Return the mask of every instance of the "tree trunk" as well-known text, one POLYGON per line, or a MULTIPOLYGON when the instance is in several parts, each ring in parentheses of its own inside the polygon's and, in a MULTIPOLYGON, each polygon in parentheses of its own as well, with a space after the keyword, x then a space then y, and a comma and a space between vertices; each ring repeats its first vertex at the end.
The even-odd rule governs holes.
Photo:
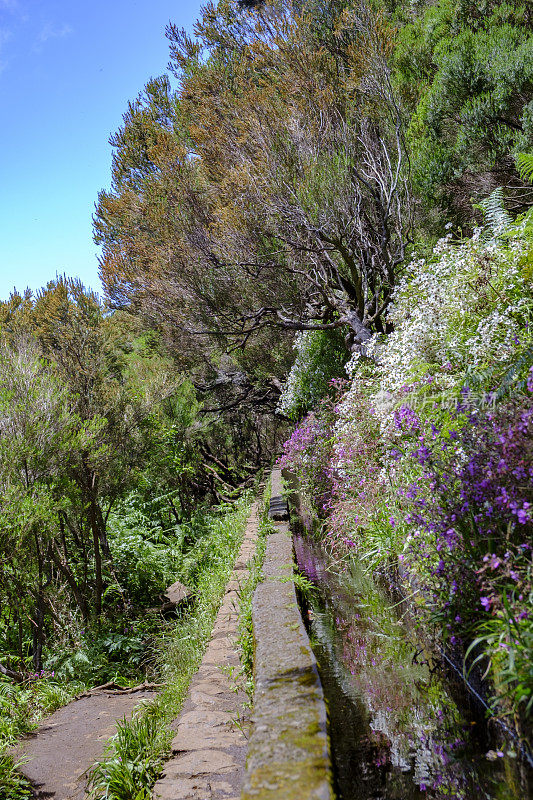
POLYGON ((62 560, 59 552, 52 546, 50 550, 50 556, 54 564, 63 577, 65 578, 71 590, 82 615, 84 620, 87 621, 88 615, 87 601, 77 583, 73 573, 70 569, 67 562, 62 560))
POLYGON ((42 655, 44 640, 44 622, 45 618, 44 609, 44 599, 41 591, 38 592, 34 616, 33 647, 33 663, 34 669, 39 673, 42 669, 42 655))
POLYGON ((35 605, 33 619, 33 627, 32 656, 34 669, 37 671, 42 671, 42 654, 44 639, 44 630, 45 612, 44 591, 43 558, 38 535, 34 533, 34 537, 38 566, 38 587, 35 600, 35 605))
POLYGON ((16 672, 7 668, 0 664, 0 674, 5 676, 18 683, 22 683, 24 680, 24 676, 22 673, 16 672))
POLYGON ((95 569, 95 611, 98 618, 101 614, 102 610, 103 580, 102 575, 102 564, 99 539, 97 530, 94 526, 93 531, 93 543, 94 547, 95 569))

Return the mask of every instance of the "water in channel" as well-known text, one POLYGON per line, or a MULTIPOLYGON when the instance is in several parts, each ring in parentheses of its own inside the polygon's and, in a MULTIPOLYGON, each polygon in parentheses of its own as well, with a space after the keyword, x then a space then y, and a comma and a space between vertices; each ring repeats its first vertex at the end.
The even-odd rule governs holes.
POLYGON ((471 715, 465 697, 444 678, 430 671, 428 661, 413 645, 396 609, 370 578, 354 566, 349 569, 337 569, 318 544, 307 536, 295 535, 295 551, 299 569, 316 587, 310 598, 310 633, 328 705, 331 749, 338 800, 496 800, 528 800, 528 772, 512 742, 496 744, 488 740, 483 717, 471 715))

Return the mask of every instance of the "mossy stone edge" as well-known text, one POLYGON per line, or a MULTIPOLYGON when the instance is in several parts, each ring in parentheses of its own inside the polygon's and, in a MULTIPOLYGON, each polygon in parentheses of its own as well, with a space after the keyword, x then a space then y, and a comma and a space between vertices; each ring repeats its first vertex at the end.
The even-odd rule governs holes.
POLYGON ((331 769, 328 744, 326 707, 315 658, 299 612, 294 585, 290 579, 293 569, 292 543, 286 524, 277 524, 277 532, 268 537, 264 566, 265 579, 254 592, 252 612, 255 644, 255 684, 254 705, 245 776, 241 800, 333 800, 331 769))

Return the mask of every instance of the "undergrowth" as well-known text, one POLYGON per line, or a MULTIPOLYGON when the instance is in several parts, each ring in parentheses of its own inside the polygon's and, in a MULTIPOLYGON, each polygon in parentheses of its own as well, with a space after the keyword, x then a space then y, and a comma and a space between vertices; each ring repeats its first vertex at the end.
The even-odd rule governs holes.
POLYGON ((254 644, 252 614, 252 602, 254 591, 263 576, 262 570, 266 546, 267 535, 273 531, 273 524, 268 517, 268 510, 271 493, 271 485, 269 480, 265 488, 262 511, 259 521, 258 537, 255 552, 248 565, 248 574, 239 587, 239 619, 237 645, 241 666, 241 670, 237 679, 242 676, 245 690, 251 701, 254 691, 253 667, 254 661, 254 644))
POLYGON ((131 720, 120 723, 116 734, 109 744, 105 758, 96 764, 90 779, 90 800, 149 800, 151 789, 168 755, 173 734, 169 726, 181 708, 191 679, 198 668, 210 635, 222 596, 240 546, 249 510, 249 497, 244 497, 234 506, 221 507, 217 513, 196 520, 195 541, 181 562, 179 580, 194 589, 197 599, 192 611, 159 635, 157 643, 157 665, 164 687, 153 701, 141 704, 131 720))

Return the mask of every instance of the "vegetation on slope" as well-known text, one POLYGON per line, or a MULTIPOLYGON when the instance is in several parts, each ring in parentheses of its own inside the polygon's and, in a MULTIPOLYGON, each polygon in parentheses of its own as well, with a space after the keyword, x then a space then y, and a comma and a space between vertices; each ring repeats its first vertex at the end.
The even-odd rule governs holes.
MULTIPOLYGON (((0 531, 0 669, 4 691, 46 711, 75 689, 65 681, 132 680, 151 673, 159 626, 138 621, 141 607, 155 604, 166 583, 180 573, 202 538, 196 510, 233 500, 277 450, 289 420, 300 424, 285 454, 315 499, 327 539, 377 566, 387 564, 414 602, 436 642, 488 668, 497 704, 526 736, 533 704, 531 665, 531 319, 533 42, 530 5, 462 0, 325 0, 207 3, 191 35, 170 24, 171 76, 154 77, 128 108, 113 139, 112 185, 99 196, 94 222, 96 239, 103 247, 101 269, 106 305, 73 279, 55 279, 35 297, 15 294, 0 306, 0 477, 2 504, 0 531)), ((16 720, 7 740, 23 728, 16 720)))
POLYGON ((533 377, 531 256, 533 252, 532 212, 495 232, 478 229, 473 238, 458 242, 442 239, 430 259, 414 259, 399 287, 389 313, 395 331, 386 337, 375 336, 368 350, 377 354, 377 362, 352 358, 349 368, 352 377, 338 386, 336 401, 326 400, 302 421, 285 446, 283 462, 298 473, 316 513, 325 519, 326 539, 331 547, 354 552, 371 567, 384 569, 413 601, 439 646, 447 646, 460 664, 465 654, 467 672, 479 661, 492 678, 495 707, 513 715, 518 730, 527 736, 533 707, 531 604, 533 477, 532 423, 533 377))

